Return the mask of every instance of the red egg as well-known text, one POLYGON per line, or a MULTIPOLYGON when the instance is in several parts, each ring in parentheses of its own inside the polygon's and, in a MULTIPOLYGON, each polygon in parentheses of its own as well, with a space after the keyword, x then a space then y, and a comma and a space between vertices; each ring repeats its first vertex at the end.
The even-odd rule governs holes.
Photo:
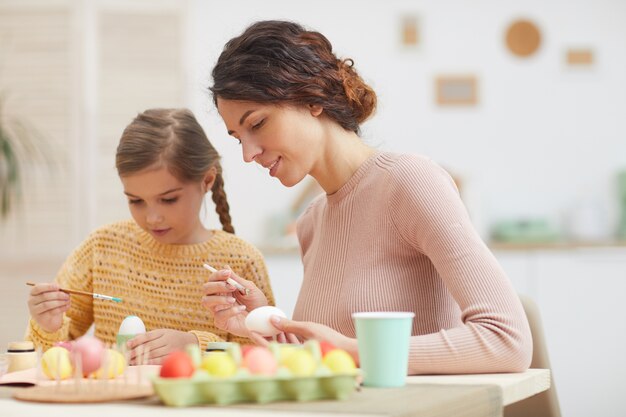
POLYGON ((249 351, 255 347, 257 347, 254 345, 242 345, 241 347, 241 351, 242 357, 245 357, 249 351))
POLYGON ((320 344, 320 348, 322 356, 323 357, 329 352, 336 349, 336 348, 334 345, 327 341, 321 341, 320 344))
POLYGON ((163 362, 161 367, 160 376, 164 378, 188 378, 192 376, 195 370, 192 358, 185 352, 181 351, 174 351, 167 356, 163 362))
POLYGON ((77 361, 79 357, 83 373, 86 376, 100 368, 105 350, 104 345, 100 340, 92 336, 87 335, 78 339, 73 343, 71 355, 74 366, 77 366, 77 361))

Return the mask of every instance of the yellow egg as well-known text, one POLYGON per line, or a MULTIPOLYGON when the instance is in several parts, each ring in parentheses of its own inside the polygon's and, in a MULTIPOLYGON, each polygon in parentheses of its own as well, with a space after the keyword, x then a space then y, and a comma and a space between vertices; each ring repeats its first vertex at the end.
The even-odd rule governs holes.
POLYGON ((281 344, 278 350, 278 355, 279 363, 284 366, 287 359, 287 358, 297 350, 302 348, 287 344, 281 344))
POLYGON ((56 346, 49 349, 42 355, 41 364, 43 373, 50 379, 66 379, 72 376, 73 371, 69 351, 62 347, 56 346))
POLYGON ((314 374, 316 367, 316 363, 314 359, 312 354, 308 351, 303 349, 296 349, 285 358, 283 365, 287 367, 291 371, 293 375, 298 376, 310 376, 314 374))
POLYGON ((208 372, 211 375, 217 377, 229 377, 234 375, 237 371, 237 365, 231 356, 225 352, 211 352, 202 359, 201 368, 208 372))
POLYGON ((123 374, 126 367, 126 362, 124 356, 119 352, 115 350, 111 349, 107 349, 105 353, 106 357, 102 360, 102 367, 97 370, 94 374, 96 378, 105 378, 112 379, 123 374), (109 372, 105 371, 105 367, 107 371, 109 372))
POLYGON ((323 364, 328 368, 334 373, 348 373, 357 368, 353 359, 346 351, 339 349, 334 349, 326 354, 323 359, 323 364))

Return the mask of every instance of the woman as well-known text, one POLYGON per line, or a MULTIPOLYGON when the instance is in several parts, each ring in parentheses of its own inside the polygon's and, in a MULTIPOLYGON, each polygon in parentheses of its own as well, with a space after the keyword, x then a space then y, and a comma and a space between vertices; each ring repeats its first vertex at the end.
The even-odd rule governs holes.
MULTIPOLYGON (((531 360, 532 342, 529 327, 519 300, 505 274, 472 225, 451 177, 440 167, 424 156, 378 152, 359 140, 359 126, 375 111, 376 93, 358 76, 351 59, 340 60, 334 55, 331 44, 323 35, 291 22, 265 21, 256 23, 227 43, 213 71, 213 99, 230 135, 241 143, 244 161, 259 163, 289 188, 311 175, 325 191, 300 217, 297 227, 305 275, 292 320, 274 318, 273 324, 284 333, 279 340, 294 342, 312 338, 326 340, 358 357, 352 313, 358 311, 415 311, 409 355, 409 374, 444 373, 511 372, 526 370, 531 360)), ((224 279, 237 275, 226 269, 212 275, 205 287, 204 305, 214 312, 216 326, 242 337, 250 334, 243 323, 246 313, 237 304, 244 304, 248 312, 266 303, 259 290, 253 304, 240 299, 230 304, 225 296, 234 292, 225 287, 224 279)), ((261 344, 265 341, 258 335, 251 335, 261 344)))

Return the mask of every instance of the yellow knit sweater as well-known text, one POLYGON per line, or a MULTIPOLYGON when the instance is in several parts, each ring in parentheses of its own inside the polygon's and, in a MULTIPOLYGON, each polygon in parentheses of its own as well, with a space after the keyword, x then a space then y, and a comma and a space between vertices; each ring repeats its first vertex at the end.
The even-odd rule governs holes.
POLYGON ((262 254, 255 247, 236 236, 216 229, 211 239, 203 243, 187 245, 167 245, 159 243, 133 221, 129 220, 102 227, 91 234, 64 263, 55 280, 61 287, 114 296, 123 298, 122 304, 104 300, 95 300, 88 296, 71 295, 71 307, 65 314, 62 327, 54 333, 46 332, 31 318, 25 338, 46 349, 55 342, 76 339, 85 333, 93 323, 95 327, 95 336, 106 343, 114 344, 119 326, 126 316, 135 315, 143 320, 147 331, 159 329, 172 329, 191 332, 197 336, 203 351, 207 342, 229 340, 246 342, 214 327, 211 313, 201 305, 202 287, 210 274, 201 264, 207 263, 217 268, 227 265, 240 276, 255 283, 265 294, 270 304, 275 304, 262 254))

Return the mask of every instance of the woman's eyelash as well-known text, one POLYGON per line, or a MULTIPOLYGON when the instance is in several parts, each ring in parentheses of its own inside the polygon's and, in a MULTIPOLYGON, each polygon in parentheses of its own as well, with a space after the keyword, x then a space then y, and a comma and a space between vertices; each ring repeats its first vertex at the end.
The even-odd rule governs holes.
POLYGON ((257 129, 263 125, 265 121, 265 119, 262 119, 261 121, 252 126, 252 130, 256 130, 257 129))
POLYGON ((142 202, 142 200, 138 199, 133 199, 129 200, 129 203, 132 204, 138 204, 142 202))

